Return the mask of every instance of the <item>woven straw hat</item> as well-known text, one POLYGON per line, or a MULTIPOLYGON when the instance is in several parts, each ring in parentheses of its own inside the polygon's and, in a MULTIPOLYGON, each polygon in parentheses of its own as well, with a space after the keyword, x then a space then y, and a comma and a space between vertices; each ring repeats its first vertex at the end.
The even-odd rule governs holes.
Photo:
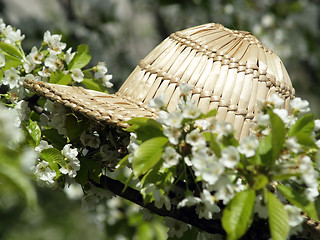
POLYGON ((294 90, 287 72, 283 64, 277 55, 267 48, 251 34, 247 32, 228 29, 219 24, 210 23, 173 33, 160 44, 140 62, 124 83, 116 94, 106 94, 77 87, 64 86, 27 80, 24 85, 40 95, 69 107, 102 124, 114 124, 121 127, 127 126, 124 122, 134 117, 149 117, 154 119, 157 115, 156 110, 148 107, 149 100, 164 93, 166 102, 169 111, 173 111, 177 105, 180 93, 179 84, 185 82, 193 86, 192 93, 192 99, 204 113, 217 108, 217 120, 224 120, 233 124, 238 138, 248 135, 250 125, 258 111, 257 100, 266 100, 270 94, 276 93, 285 100, 284 108, 289 109, 289 99, 294 97, 294 90))

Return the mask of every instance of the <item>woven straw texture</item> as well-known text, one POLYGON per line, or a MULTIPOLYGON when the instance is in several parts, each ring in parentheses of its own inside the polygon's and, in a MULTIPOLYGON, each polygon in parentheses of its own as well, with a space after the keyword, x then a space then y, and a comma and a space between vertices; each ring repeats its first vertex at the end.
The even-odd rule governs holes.
POLYGON ((192 99, 203 112, 207 112, 213 109, 217 109, 217 119, 232 123, 235 129, 238 138, 248 135, 250 126, 258 111, 257 100, 266 100, 271 94, 276 93, 285 100, 284 108, 289 109, 289 100, 294 98, 294 90, 287 72, 283 64, 277 55, 265 47, 254 36, 247 32, 228 29, 219 24, 211 23, 176 32, 172 34, 160 44, 140 62, 124 83, 116 94, 105 94, 76 87, 59 86, 42 82, 33 82, 27 79, 24 84, 28 88, 47 98, 61 103, 103 124, 115 124, 119 126, 127 126, 122 122, 135 117, 142 116, 156 118, 156 110, 148 108, 149 100, 164 93, 168 110, 172 111, 176 108, 180 94, 179 83, 186 82, 193 86, 192 99))

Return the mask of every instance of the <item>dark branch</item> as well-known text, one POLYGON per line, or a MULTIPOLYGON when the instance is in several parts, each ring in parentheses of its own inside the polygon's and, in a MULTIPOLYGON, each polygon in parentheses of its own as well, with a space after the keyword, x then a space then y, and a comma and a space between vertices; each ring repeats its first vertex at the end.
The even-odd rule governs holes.
POLYGON ((106 176, 101 176, 100 180, 100 184, 93 182, 94 185, 100 188, 106 189, 112 192, 117 195, 122 197, 143 207, 161 216, 167 216, 181 221, 203 230, 210 233, 221 234, 225 235, 225 232, 222 227, 220 220, 213 220, 199 219, 195 212, 195 208, 184 208, 178 209, 173 204, 170 211, 165 208, 158 208, 152 203, 144 204, 142 194, 141 196, 140 192, 128 186, 124 192, 124 184, 116 180, 114 180, 106 176))

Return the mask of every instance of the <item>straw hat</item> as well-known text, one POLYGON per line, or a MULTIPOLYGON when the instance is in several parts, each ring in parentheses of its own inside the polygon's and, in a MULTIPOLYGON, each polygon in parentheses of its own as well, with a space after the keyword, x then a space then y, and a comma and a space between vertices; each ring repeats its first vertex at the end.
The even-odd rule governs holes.
POLYGON ((102 124, 114 124, 120 127, 128 126, 123 122, 135 117, 149 117, 154 119, 157 115, 156 110, 148 107, 149 100, 164 93, 168 111, 173 111, 177 105, 180 93, 179 84, 185 82, 193 86, 192 93, 192 99, 203 112, 217 108, 217 120, 224 120, 233 124, 238 138, 248 135, 250 125, 258 111, 256 101, 267 99, 269 95, 276 93, 285 100, 284 108, 289 109, 289 99, 294 97, 294 90, 287 72, 279 57, 248 32, 228 29, 219 24, 210 23, 173 33, 160 44, 140 62, 121 87, 116 94, 107 94, 78 87, 64 86, 27 80, 23 82, 25 86, 40 95, 69 107, 102 124))

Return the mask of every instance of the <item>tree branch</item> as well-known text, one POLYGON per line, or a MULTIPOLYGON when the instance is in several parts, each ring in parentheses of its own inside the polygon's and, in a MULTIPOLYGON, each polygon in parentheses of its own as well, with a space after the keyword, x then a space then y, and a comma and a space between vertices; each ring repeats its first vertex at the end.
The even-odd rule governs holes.
POLYGON ((204 219, 199 219, 195 212, 195 208, 185 208, 177 209, 177 207, 171 204, 171 210, 167 210, 166 208, 158 208, 152 203, 144 204, 143 197, 140 192, 128 186, 124 192, 123 190, 125 185, 119 181, 115 180, 103 175, 100 178, 100 184, 93 181, 91 181, 94 185, 100 188, 106 189, 112 192, 117 195, 122 197, 147 209, 161 216, 167 216, 181 221, 203 230, 210 233, 221 234, 225 235, 225 232, 222 227, 221 222, 219 219, 208 220, 204 219))

